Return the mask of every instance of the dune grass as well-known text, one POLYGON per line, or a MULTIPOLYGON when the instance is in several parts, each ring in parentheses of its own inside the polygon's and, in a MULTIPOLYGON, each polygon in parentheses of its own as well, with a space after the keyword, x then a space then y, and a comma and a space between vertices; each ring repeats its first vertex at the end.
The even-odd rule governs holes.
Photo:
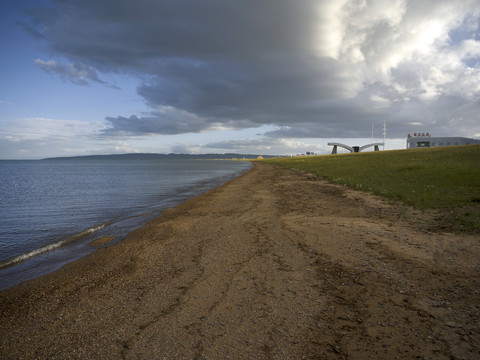
POLYGON ((310 172, 336 183, 345 185, 355 189, 366 191, 392 199, 397 200, 420 209, 440 209, 445 211, 444 221, 457 228, 461 228, 467 231, 480 231, 480 145, 431 148, 359 153, 304 157, 270 159, 264 161, 288 168, 292 168, 310 172))

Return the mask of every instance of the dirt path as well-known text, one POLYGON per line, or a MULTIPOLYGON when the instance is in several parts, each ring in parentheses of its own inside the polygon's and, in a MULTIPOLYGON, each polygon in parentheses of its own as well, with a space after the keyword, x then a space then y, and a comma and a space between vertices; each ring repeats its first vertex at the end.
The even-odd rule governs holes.
POLYGON ((0 292, 0 358, 208 359, 428 359, 475 359, 480 357, 479 307, 480 239, 478 235, 462 236, 421 231, 422 214, 389 205, 374 197, 332 185, 308 175, 260 164, 251 171, 221 187, 166 212, 161 218, 134 232, 121 243, 101 250, 48 276, 0 292))

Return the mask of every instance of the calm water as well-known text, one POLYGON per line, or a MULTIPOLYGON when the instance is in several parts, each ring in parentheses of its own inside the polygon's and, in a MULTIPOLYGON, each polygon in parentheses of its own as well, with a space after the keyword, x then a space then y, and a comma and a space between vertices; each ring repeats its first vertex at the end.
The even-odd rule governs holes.
POLYGON ((0 289, 4 288, 55 270, 67 263, 91 252, 93 248, 88 243, 93 240, 105 236, 114 236, 116 242, 134 229, 159 216, 162 210, 208 190, 238 175, 250 167, 248 162, 204 160, 167 160, 163 159, 123 160, 76 159, 72 160, 38 161, 0 161, 0 289))

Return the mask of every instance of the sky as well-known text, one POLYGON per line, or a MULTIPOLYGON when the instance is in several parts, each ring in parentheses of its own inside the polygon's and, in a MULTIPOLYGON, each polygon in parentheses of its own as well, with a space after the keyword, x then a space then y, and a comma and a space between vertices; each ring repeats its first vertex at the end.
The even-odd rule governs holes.
POLYGON ((480 137, 480 2, 475 0, 179 0, 1 0, 0 5, 0 159, 35 159, 47 157, 140 152, 165 153, 227 153, 295 155, 308 151, 326 155, 332 149, 328 141, 360 146, 373 142, 383 142, 384 124, 386 129, 385 150, 405 148, 407 135, 427 131, 433 136, 480 137))

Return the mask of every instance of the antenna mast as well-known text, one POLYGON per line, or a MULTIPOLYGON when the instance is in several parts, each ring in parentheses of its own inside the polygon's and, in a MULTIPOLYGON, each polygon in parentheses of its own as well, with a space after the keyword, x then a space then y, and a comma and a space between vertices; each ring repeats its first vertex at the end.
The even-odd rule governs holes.
POLYGON ((386 123, 384 120, 383 133, 383 150, 385 150, 385 146, 386 130, 386 123))

